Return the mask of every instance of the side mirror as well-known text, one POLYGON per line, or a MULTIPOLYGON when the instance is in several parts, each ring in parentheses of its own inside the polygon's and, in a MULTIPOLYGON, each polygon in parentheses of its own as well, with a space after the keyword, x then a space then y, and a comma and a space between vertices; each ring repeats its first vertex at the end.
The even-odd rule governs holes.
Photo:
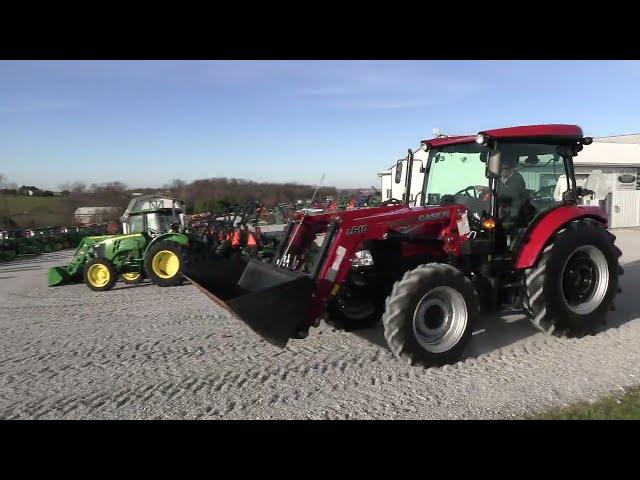
POLYGON ((398 160, 396 167, 395 182, 397 184, 401 183, 402 173, 403 160, 398 160))
POLYGON ((486 171, 488 178, 498 178, 500 175, 501 153, 499 149, 495 149, 490 152, 488 159, 486 171))
POLYGON ((579 199, 580 198, 587 196, 591 196, 595 195, 595 191, 582 187, 581 188, 580 186, 576 188, 576 195, 579 199))

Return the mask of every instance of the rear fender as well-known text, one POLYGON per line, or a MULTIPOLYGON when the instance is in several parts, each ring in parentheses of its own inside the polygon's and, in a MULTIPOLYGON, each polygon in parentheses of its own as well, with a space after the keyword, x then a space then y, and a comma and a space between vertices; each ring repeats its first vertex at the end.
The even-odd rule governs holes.
POLYGON ((537 261, 541 252, 549 239, 565 225, 575 220, 582 218, 590 218, 599 221, 606 227, 607 225, 607 216, 605 211, 598 207, 587 206, 563 205, 547 213, 524 233, 522 240, 522 246, 517 249, 515 265, 515 269, 524 269, 532 267, 537 261))
POLYGON ((145 257, 150 248, 157 243, 163 241, 172 241, 182 246, 188 246, 189 242, 187 235, 180 233, 176 233, 168 232, 170 233, 165 233, 158 236, 154 238, 148 245, 145 251, 145 257))

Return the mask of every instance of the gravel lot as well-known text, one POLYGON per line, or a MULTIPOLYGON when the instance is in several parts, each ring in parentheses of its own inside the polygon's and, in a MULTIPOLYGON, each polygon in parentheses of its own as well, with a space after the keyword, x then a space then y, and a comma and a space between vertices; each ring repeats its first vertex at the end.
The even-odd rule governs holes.
POLYGON ((640 383, 640 230, 615 230, 625 270, 615 311, 610 314, 607 329, 597 335, 575 340, 545 337, 520 316, 481 319, 463 362, 437 369, 409 367, 395 359, 386 347, 380 327, 356 333, 336 332, 324 324, 305 340, 291 341, 284 351, 265 343, 240 322, 233 319, 191 285, 162 289, 147 283, 136 286, 120 284, 112 292, 91 292, 84 284, 53 288, 45 287, 48 267, 67 263, 71 250, 21 259, 0 265, 0 418, 180 419, 347 418, 502 418, 534 413, 580 400, 592 400, 640 383))

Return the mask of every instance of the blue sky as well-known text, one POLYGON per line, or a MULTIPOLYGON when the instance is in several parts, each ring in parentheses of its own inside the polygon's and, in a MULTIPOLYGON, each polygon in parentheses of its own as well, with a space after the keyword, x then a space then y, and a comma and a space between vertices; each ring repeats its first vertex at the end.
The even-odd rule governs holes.
POLYGON ((158 187, 174 178, 192 179, 221 176, 267 181, 295 181, 315 184, 325 172, 325 184, 347 187, 379 186, 378 173, 431 135, 435 126, 445 133, 473 133, 484 129, 535 123, 577 123, 590 135, 597 136, 640 132, 640 62, 596 61, 113 61, 0 61, 0 171, 13 182, 55 189, 64 182, 83 181, 89 183, 119 180, 132 187, 158 187))

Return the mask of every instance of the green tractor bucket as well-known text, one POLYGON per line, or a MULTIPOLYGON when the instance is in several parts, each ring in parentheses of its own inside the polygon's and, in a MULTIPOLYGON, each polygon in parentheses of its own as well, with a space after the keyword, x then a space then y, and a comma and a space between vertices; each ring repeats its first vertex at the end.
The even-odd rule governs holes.
POLYGON ((48 286, 58 286, 67 284, 74 283, 74 279, 72 275, 68 271, 66 267, 57 267, 53 267, 49 270, 48 279, 48 286))

